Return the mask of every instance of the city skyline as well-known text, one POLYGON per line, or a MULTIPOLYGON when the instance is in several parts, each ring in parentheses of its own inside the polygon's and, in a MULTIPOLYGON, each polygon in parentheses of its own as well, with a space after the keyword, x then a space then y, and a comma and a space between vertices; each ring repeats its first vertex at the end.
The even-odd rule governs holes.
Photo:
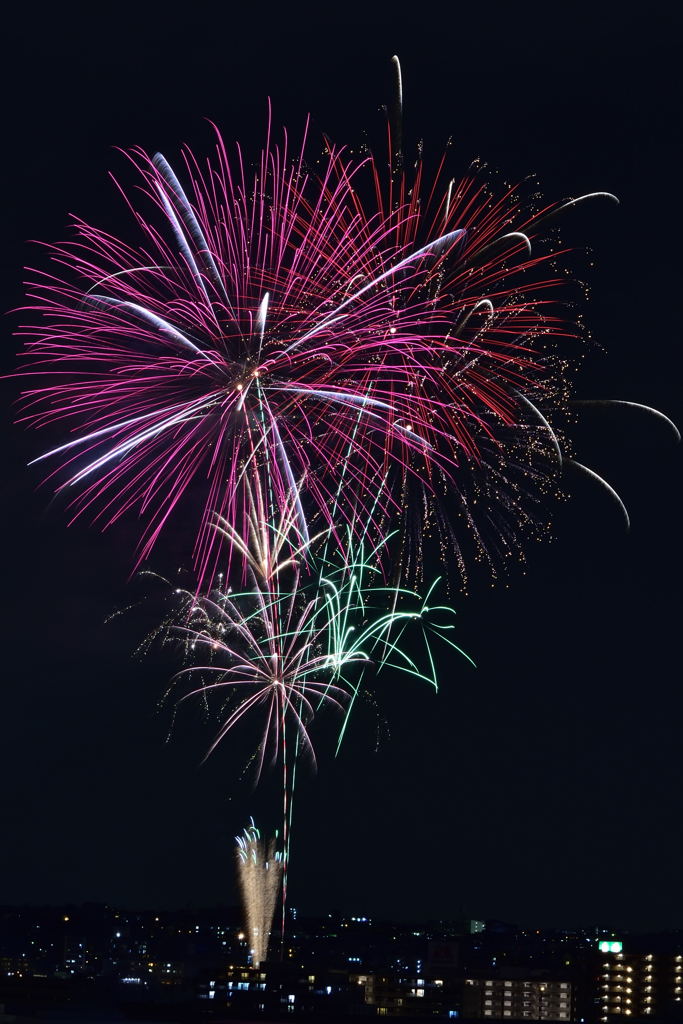
POLYGON ((79 908, 0 908, 0 993, 19 1014, 65 1000, 72 1005, 107 1006, 127 1012, 165 1007, 168 1019, 184 1019, 201 1011, 269 1019, 282 1013, 339 1019, 360 1014, 396 1017, 573 1021, 579 1024, 599 1024, 625 1015, 657 1020, 680 1019, 683 1000, 683 932, 634 935, 602 929, 553 930, 521 929, 495 921, 424 922, 372 921, 367 917, 332 914, 310 919, 291 911, 285 943, 273 939, 271 953, 257 963, 237 910, 123 912, 119 909, 90 904, 79 908))

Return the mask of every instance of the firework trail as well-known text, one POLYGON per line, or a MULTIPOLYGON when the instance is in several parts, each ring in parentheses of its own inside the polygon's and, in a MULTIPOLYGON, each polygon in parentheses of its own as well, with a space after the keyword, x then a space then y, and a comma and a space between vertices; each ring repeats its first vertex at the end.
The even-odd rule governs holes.
POLYGON ((317 712, 326 707, 341 714, 338 744, 342 741, 352 709, 365 684, 368 669, 376 673, 388 668, 420 679, 439 688, 431 643, 437 639, 468 658, 452 638, 454 610, 431 601, 438 579, 423 598, 409 588, 385 585, 380 571, 381 555, 391 536, 374 543, 358 528, 348 525, 343 560, 335 543, 328 554, 329 531, 302 541, 296 513, 296 488, 276 518, 267 518, 267 484, 255 473, 249 488, 249 531, 245 539, 235 533, 230 524, 220 518, 215 526, 228 545, 238 547, 246 577, 245 585, 234 589, 221 581, 206 595, 174 587, 179 610, 163 624, 163 637, 182 641, 186 664, 176 677, 176 683, 190 682, 182 699, 201 697, 210 707, 216 703, 220 726, 206 757, 244 720, 258 716, 263 724, 256 756, 256 780, 267 763, 280 766, 282 774, 283 828, 282 874, 284 914, 296 767, 302 753, 317 764, 310 729, 317 712), (415 649, 422 645, 423 663, 416 661, 415 649))
POLYGON ((252 819, 251 823, 236 840, 237 870, 246 921, 246 928, 253 965, 257 967, 266 960, 272 924, 279 894, 282 871, 282 859, 276 848, 277 836, 266 843, 252 819))
POLYGON ((270 508, 268 479, 254 472, 246 492, 249 500, 248 531, 244 538, 220 517, 214 526, 227 546, 238 549, 241 585, 234 588, 220 577, 206 595, 174 586, 175 610, 154 633, 158 638, 182 642, 186 665, 176 676, 176 684, 189 683, 181 700, 200 696, 207 710, 216 710, 221 724, 206 757, 242 722, 257 715, 263 726, 255 757, 257 782, 266 764, 280 766, 282 777, 282 840, 283 930, 297 762, 304 753, 316 765, 316 758, 309 730, 317 712, 326 707, 341 713, 338 746, 344 737, 352 708, 363 689, 369 668, 375 673, 387 668, 427 681, 435 688, 439 687, 430 642, 437 638, 467 658, 452 638, 454 612, 450 607, 431 603, 437 579, 424 599, 408 588, 384 584, 380 568, 382 551, 391 542, 391 535, 373 543, 359 528, 348 526, 343 560, 328 530, 303 540, 296 511, 299 488, 295 488, 280 510, 270 508), (424 664, 419 665, 402 640, 407 632, 414 634, 410 650, 422 644, 424 664))

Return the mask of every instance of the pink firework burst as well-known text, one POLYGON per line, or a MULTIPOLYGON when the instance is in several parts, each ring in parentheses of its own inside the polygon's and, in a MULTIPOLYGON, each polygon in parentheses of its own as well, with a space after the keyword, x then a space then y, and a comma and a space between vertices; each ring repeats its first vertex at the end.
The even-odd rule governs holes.
MULTIPOLYGON (((147 558, 169 517, 181 513, 192 526, 198 583, 213 577, 221 551, 212 520, 217 514, 242 533, 248 517, 244 483, 256 472, 267 472, 274 510, 296 491, 299 531, 375 518, 379 526, 411 507, 418 522, 433 520, 459 553, 463 537, 452 525, 452 495, 464 529, 483 552, 491 532, 495 549, 513 547, 520 524, 529 518, 522 491, 541 490, 557 471, 552 459, 560 446, 549 413, 565 401, 559 362, 548 355, 549 340, 572 332, 557 316, 553 290, 560 280, 543 269, 551 253, 547 245, 537 257, 531 249, 551 208, 531 212, 512 188, 495 197, 476 172, 448 181, 443 165, 426 188, 421 160, 411 172, 383 174, 373 156, 357 157, 332 145, 309 167, 306 140, 292 157, 287 140, 273 142, 270 130, 258 163, 249 170, 238 145, 230 157, 219 133, 213 155, 204 162, 186 149, 179 177, 161 154, 128 153, 140 181, 137 191, 121 191, 135 222, 138 240, 132 244, 75 219, 76 240, 49 248, 54 271, 35 271, 29 289, 32 323, 19 332, 27 337, 24 368, 32 384, 23 394, 23 418, 35 427, 58 423, 69 433, 64 442, 40 457, 58 463, 50 478, 67 494, 73 517, 88 514, 105 527, 132 510, 143 522, 138 559, 147 558), (475 505, 485 506, 483 530, 475 505)), ((405 542, 398 561, 410 560, 405 542)))

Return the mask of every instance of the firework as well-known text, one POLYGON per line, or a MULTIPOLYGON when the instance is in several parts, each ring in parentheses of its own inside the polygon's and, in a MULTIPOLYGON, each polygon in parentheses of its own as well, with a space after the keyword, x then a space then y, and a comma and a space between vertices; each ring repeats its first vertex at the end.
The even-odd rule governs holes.
MULTIPOLYGON (((415 162, 404 159, 401 125, 402 79, 396 58, 397 100, 389 114, 389 155, 355 154, 326 141, 320 153, 304 138, 298 147, 275 141, 269 117, 265 147, 251 168, 238 147, 230 154, 220 134, 207 161, 185 149, 177 174, 162 154, 127 153, 139 188, 119 187, 135 227, 134 241, 115 237, 76 219, 74 241, 49 248, 53 271, 35 270, 29 289, 22 418, 33 427, 64 428, 66 439, 34 460, 54 466, 48 478, 65 498, 72 516, 88 515, 104 527, 133 511, 142 523, 137 562, 149 556, 169 519, 182 520, 193 547, 193 585, 177 592, 181 608, 161 629, 183 643, 187 662, 175 681, 218 711, 219 728, 209 753, 247 718, 261 716, 255 776, 270 762, 281 764, 283 801, 282 854, 263 843, 253 822, 237 844, 254 963, 264 959, 280 880, 284 917, 296 766, 303 752, 316 761, 310 731, 319 710, 339 712, 339 743, 369 676, 386 668, 438 685, 433 639, 464 653, 452 640, 452 608, 431 603, 438 581, 424 590, 424 537, 435 536, 443 556, 452 552, 464 579, 469 553, 495 566, 522 547, 524 534, 539 525, 538 507, 559 485, 564 466, 574 467, 604 487, 629 517, 615 490, 591 469, 565 456, 564 426, 572 409, 570 369, 581 331, 567 320, 561 246, 549 222, 555 214, 593 196, 616 199, 605 191, 548 205, 525 187, 493 188, 478 163, 456 178, 447 173, 447 153, 433 173, 420 151, 415 162)), ((633 403, 607 403, 647 410, 677 428, 661 413, 633 403)))
POLYGON ((266 959, 273 920, 279 894, 282 869, 281 854, 276 850, 277 836, 267 842, 263 839, 252 818, 251 823, 236 840, 237 870, 246 921, 246 928, 253 965, 257 967, 266 959))
POLYGON ((246 491, 248 499, 248 531, 242 537, 229 522, 218 516, 214 525, 225 546, 238 553, 240 586, 232 587, 220 574, 206 595, 175 587, 178 611, 162 625, 163 636, 181 639, 187 664, 177 679, 201 677, 201 684, 190 689, 186 696, 227 694, 221 726, 209 754, 244 717, 255 709, 265 713, 265 726, 260 746, 257 775, 261 774, 267 750, 275 760, 285 750, 288 721, 292 724, 297 741, 315 758, 307 727, 317 709, 327 704, 345 712, 343 734, 351 707, 358 693, 362 676, 371 664, 378 672, 387 666, 439 686, 428 637, 436 636, 467 657, 451 639, 454 611, 449 606, 430 603, 439 580, 434 581, 425 598, 407 587, 385 584, 381 573, 382 555, 393 537, 371 538, 372 516, 364 528, 354 523, 345 526, 346 544, 331 544, 331 529, 303 538, 298 519, 299 487, 293 487, 281 507, 269 508, 270 480, 254 472, 246 491), (401 643, 404 632, 418 625, 426 654, 426 665, 420 668, 401 643))
POLYGON ((197 696, 218 713, 220 725, 207 757, 237 725, 258 716, 263 726, 255 757, 257 781, 266 763, 281 765, 283 829, 282 879, 284 913, 296 768, 302 754, 317 763, 310 731, 317 713, 326 708, 340 713, 339 745, 346 731, 351 710, 367 683, 368 673, 391 669, 439 686, 431 643, 439 640, 468 658, 452 638, 454 609, 431 601, 439 580, 433 583, 424 599, 406 587, 384 584, 380 556, 392 539, 390 535, 375 543, 359 526, 348 524, 342 559, 338 543, 330 544, 330 531, 302 540, 296 513, 298 489, 288 496, 276 518, 268 518, 267 482, 255 473, 249 487, 249 531, 244 538, 236 534, 230 524, 219 518, 216 527, 229 547, 238 548, 241 586, 231 587, 220 577, 207 595, 175 587, 177 612, 164 622, 161 632, 166 639, 181 640, 187 665, 175 676, 177 685, 190 681, 182 700, 197 696), (421 647, 422 663, 415 656, 421 647))
POLYGON ((562 339, 576 334, 558 315, 561 275, 548 264, 556 249, 544 226, 549 215, 568 204, 531 206, 514 187, 495 194, 478 168, 451 180, 442 164, 430 182, 421 158, 408 172, 396 156, 388 179, 372 155, 358 157, 329 144, 313 164, 307 138, 292 155, 286 139, 276 144, 269 124, 265 149, 251 170, 238 147, 231 157, 218 133, 214 155, 205 162, 186 149, 178 176, 161 154, 128 153, 139 182, 135 201, 122 189, 139 237, 132 245, 76 219, 76 240, 49 248, 55 271, 33 274, 28 307, 39 320, 27 328, 25 371, 33 378, 24 395, 23 418, 36 428, 56 423, 68 432, 68 440, 42 455, 57 465, 52 474, 73 515, 89 514, 103 527, 136 510, 143 524, 138 557, 148 556, 168 519, 181 509, 190 532, 200 587, 213 579, 221 553, 211 519, 217 513, 238 537, 246 531, 250 505, 245 485, 254 468, 268 473, 275 506, 286 501, 297 481, 306 480, 296 506, 300 533, 366 521, 372 507, 380 531, 400 521, 399 566, 419 559, 424 524, 450 542, 461 562, 465 533, 492 562, 518 546, 520 527, 531 522, 533 501, 557 484, 561 459, 555 415, 566 407, 565 359, 555 349, 562 339))

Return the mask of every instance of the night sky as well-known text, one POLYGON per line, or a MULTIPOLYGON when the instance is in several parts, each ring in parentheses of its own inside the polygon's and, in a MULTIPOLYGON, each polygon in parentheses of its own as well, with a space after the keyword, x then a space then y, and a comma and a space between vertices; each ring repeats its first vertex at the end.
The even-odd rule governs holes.
MULTIPOLYGON (((399 5, 336 7, 321 18, 294 4, 237 13, 237 5, 195 3, 177 17, 168 5, 16 5, 5 43, 3 308, 21 304, 22 265, 45 260, 26 240, 66 238, 69 211, 114 231, 123 210, 106 172, 126 167, 114 146, 160 149, 172 160, 183 141, 200 151, 211 143, 206 116, 253 154, 262 141, 268 95, 277 119, 298 128, 310 110, 315 132, 358 143, 391 93, 390 55, 400 54, 404 75, 407 140, 422 137, 435 153, 453 136, 452 165, 463 169, 478 155, 512 181, 536 172, 549 199, 603 189, 618 194, 621 206, 594 203, 564 216, 563 239, 592 251, 575 257, 592 288, 585 316, 593 336, 576 389, 579 397, 620 398, 654 405, 681 422, 680 251, 680 17, 672 5, 647 4, 638 15, 619 4, 436 4, 426 1, 401 14, 399 5)), ((465 597, 457 594, 458 640, 479 664, 476 670, 442 652, 441 692, 387 675, 377 683, 377 705, 360 707, 338 760, 332 759, 332 734, 319 733, 319 775, 305 773, 297 793, 290 903, 309 912, 345 911, 379 917, 491 917, 541 925, 603 924, 643 929, 683 926, 680 635, 680 449, 658 421, 624 412, 586 411, 575 434, 577 456, 615 484, 632 514, 629 535, 609 497, 582 478, 570 480, 571 499, 557 509, 553 543, 531 545, 525 572, 515 566, 493 590, 481 575, 465 597)), ((252 813, 278 815, 266 796, 279 785, 272 776, 254 793, 242 771, 253 738, 248 730, 205 764, 200 764, 213 730, 186 704, 168 740, 172 709, 159 703, 175 663, 167 652, 136 660, 131 652, 150 624, 148 609, 104 621, 141 594, 128 579, 137 525, 130 519, 103 536, 84 522, 67 529, 64 510, 26 464, 50 443, 11 424, 17 382, 3 381, 4 638, 0 720, 0 903, 104 901, 130 907, 212 905, 236 901, 232 838, 252 813)), ((3 370, 15 366, 17 313, 4 317, 3 370)))

